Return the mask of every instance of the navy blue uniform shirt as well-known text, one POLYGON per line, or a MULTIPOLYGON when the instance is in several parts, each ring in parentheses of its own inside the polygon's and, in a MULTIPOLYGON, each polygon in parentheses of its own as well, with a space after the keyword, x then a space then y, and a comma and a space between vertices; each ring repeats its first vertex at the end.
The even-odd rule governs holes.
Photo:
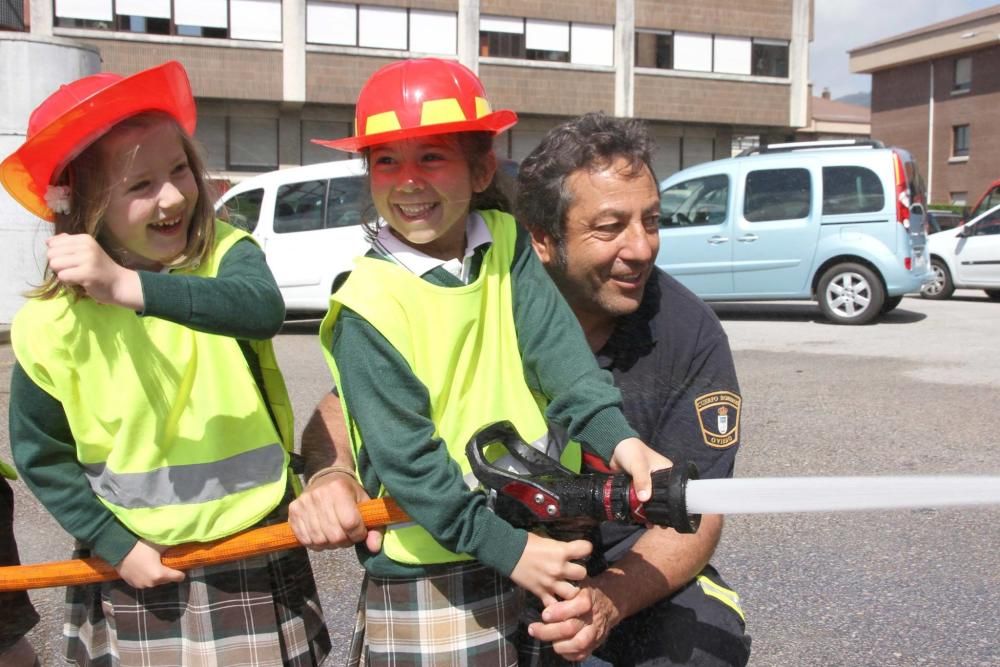
MULTIPOLYGON (((620 318, 611 337, 597 355, 599 365, 613 373, 615 383, 622 392, 625 417, 642 440, 677 464, 691 460, 698 468, 701 479, 732 477, 735 457, 739 446, 741 401, 735 367, 727 337, 716 315, 704 302, 673 278, 656 268, 646 286, 642 303, 634 313, 620 318)), ((595 552, 603 550, 608 560, 615 560, 637 540, 644 528, 604 523, 601 529, 602 545, 596 545, 595 552)))

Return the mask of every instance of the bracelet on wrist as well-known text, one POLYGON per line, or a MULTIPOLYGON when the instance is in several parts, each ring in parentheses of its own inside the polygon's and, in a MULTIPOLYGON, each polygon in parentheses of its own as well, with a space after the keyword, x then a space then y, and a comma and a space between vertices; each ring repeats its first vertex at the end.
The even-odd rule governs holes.
POLYGON ((314 473, 310 478, 307 484, 307 488, 313 485, 313 483, 322 478, 335 473, 341 473, 349 476, 356 481, 356 473, 353 467, 337 465, 332 465, 321 469, 314 473))

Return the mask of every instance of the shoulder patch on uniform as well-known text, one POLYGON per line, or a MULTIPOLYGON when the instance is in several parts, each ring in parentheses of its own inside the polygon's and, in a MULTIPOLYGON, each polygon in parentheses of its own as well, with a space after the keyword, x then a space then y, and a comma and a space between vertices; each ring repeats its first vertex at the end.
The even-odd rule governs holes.
POLYGON ((705 444, 713 448, 722 449, 730 447, 739 440, 739 429, 741 397, 732 391, 716 391, 697 397, 694 402, 705 444))

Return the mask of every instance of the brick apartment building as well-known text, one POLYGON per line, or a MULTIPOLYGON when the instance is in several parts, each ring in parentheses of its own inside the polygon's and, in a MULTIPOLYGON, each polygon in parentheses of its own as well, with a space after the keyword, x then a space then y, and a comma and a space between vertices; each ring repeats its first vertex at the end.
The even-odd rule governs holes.
POLYGON ((850 50, 851 72, 872 74, 871 137, 910 149, 924 169, 930 203, 971 205, 993 180, 1000 178, 1000 111, 1000 4, 850 50))
POLYGON ((21 22, 0 16, 4 28, 74 40, 99 50, 104 70, 128 74, 172 58, 186 64, 199 105, 198 137, 206 148, 213 174, 235 180, 255 172, 340 158, 337 153, 310 143, 309 139, 345 136, 351 132, 353 103, 363 82, 378 67, 393 60, 422 54, 456 58, 479 73, 496 107, 516 109, 522 120, 497 146, 504 156, 521 159, 553 124, 591 109, 648 120, 658 142, 657 171, 662 178, 685 166, 729 155, 732 136, 751 135, 785 140, 808 121, 808 48, 812 27, 812 0, 366 0, 360 3, 322 0, 25 0, 21 22))

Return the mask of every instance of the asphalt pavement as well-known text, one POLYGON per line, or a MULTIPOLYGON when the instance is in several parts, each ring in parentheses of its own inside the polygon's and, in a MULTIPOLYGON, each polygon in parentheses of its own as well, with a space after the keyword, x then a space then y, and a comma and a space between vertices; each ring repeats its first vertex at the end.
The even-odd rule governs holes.
MULTIPOLYGON (((987 301, 982 292, 960 290, 952 300, 937 303, 908 296, 897 309, 869 327, 829 325, 813 303, 715 304, 734 351, 743 397, 742 447, 736 467, 740 477, 932 474, 1000 474, 996 405, 1000 404, 1000 357, 995 350, 1000 304, 987 301)), ((752 667, 816 665, 927 666, 1000 666, 997 620, 1000 616, 1000 507, 965 508, 729 516, 714 563, 742 598, 753 643, 752 667)), ((288 322, 275 343, 300 426, 331 383, 315 339, 317 321, 288 322)), ((316 553, 313 562, 335 648, 328 665, 341 664, 350 634, 360 573, 352 551, 316 553)), ((67 558, 70 541, 20 483, 16 485, 16 531, 24 562, 67 558)), ((50 589, 30 594, 44 619, 30 636, 47 666, 59 664, 62 590, 50 589)), ((6 421, 11 347, 0 345, 0 419, 6 421)), ((8 433, 0 429, 0 457, 9 458, 8 433)))

